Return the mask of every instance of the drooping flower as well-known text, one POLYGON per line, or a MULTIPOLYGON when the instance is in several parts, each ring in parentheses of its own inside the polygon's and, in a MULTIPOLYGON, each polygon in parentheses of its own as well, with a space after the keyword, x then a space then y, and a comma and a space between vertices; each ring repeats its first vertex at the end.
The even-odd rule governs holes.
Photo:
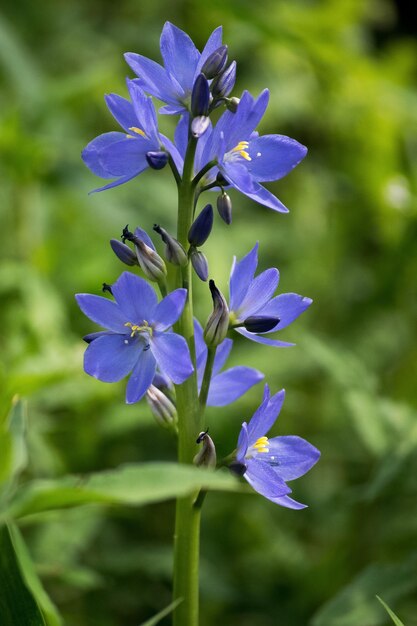
MULTIPOLYGON (((195 167, 196 175, 211 162, 214 166, 200 179, 199 186, 204 187, 218 181, 221 188, 232 186, 256 202, 279 212, 288 212, 287 207, 260 183, 275 181, 281 179, 300 163, 307 153, 307 148, 292 138, 283 135, 273 134, 260 136, 255 130, 265 112, 269 98, 269 92, 266 88, 256 100, 245 90, 234 114, 228 110, 224 112, 214 127, 210 127, 199 140, 196 154, 195 167)), ((184 117, 178 124, 176 132, 176 145, 180 153, 184 157, 187 144, 187 121, 184 117)))
MULTIPOLYGON (((207 402, 207 406, 225 406, 232 403, 242 396, 253 386, 265 377, 260 371, 246 366, 236 366, 228 369, 222 372, 220 371, 224 366, 232 348, 233 340, 226 338, 217 348, 213 368, 207 402)), ((207 346, 203 337, 203 329, 196 319, 194 322, 194 331, 196 351, 196 364, 198 388, 200 390, 204 374, 205 367, 207 359, 207 346)))
POLYGON ((88 294, 77 294, 76 299, 82 311, 93 321, 108 330, 90 334, 85 338, 89 344, 84 355, 84 370, 90 375, 104 382, 118 382, 131 373, 126 390, 126 402, 130 404, 139 401, 152 383, 157 367, 175 383, 180 384, 190 376, 193 370, 187 343, 183 337, 169 330, 180 316, 188 294, 185 289, 176 289, 158 303, 155 291, 145 280, 129 272, 124 272, 112 286, 111 291, 115 301, 99 296, 88 294))
POLYGON ((258 262, 258 243, 252 250, 238 262, 234 256, 229 282, 230 296, 230 322, 238 333, 256 342, 278 347, 286 347, 294 344, 264 337, 264 334, 281 330, 290 324, 302 314, 312 303, 312 299, 293 293, 285 293, 272 297, 279 283, 279 271, 275 268, 270 268, 255 277, 255 273, 258 262))
POLYGON ((222 47, 222 27, 216 28, 210 36, 201 54, 191 39, 186 33, 169 22, 165 22, 161 36, 160 47, 164 67, 142 55, 134 53, 126 53, 125 58, 128 64, 138 77, 135 81, 143 90, 167 104, 160 112, 170 114, 183 114, 191 110, 191 97, 195 81, 209 57, 217 50, 222 47))
POLYGON ((100 135, 90 142, 82 152, 82 159, 93 173, 105 179, 117 179, 94 191, 102 191, 122 184, 137 176, 147 168, 160 169, 165 166, 170 154, 180 169, 183 162, 176 148, 168 138, 160 134, 158 130, 156 114, 152 100, 142 90, 134 81, 128 80, 127 85, 131 101, 116 94, 110 94, 105 97, 107 106, 113 116, 125 132, 110 132, 100 135))
POLYGON ((239 435, 236 456, 231 469, 244 477, 251 486, 259 493, 276 504, 293 509, 301 509, 307 507, 288 496, 291 490, 286 483, 302 476, 319 460, 320 453, 315 447, 305 440, 297 436, 281 436, 269 438, 266 435, 277 419, 285 397, 285 391, 282 390, 271 397, 268 385, 265 385, 263 400, 247 425, 244 421, 239 435))

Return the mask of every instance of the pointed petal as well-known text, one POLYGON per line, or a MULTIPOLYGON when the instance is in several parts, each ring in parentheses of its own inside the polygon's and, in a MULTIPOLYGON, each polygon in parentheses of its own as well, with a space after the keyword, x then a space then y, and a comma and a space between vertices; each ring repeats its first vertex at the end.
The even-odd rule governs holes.
POLYGON ((103 327, 111 330, 117 333, 123 333, 127 330, 124 326, 126 319, 123 312, 115 302, 104 297, 85 293, 75 295, 78 305, 85 315, 93 321, 103 327))
POLYGON ((112 286, 112 292, 120 308, 126 316, 126 320, 132 323, 141 324, 144 320, 151 322, 157 302, 157 297, 153 288, 143 279, 129 272, 123 272, 116 282, 112 286))
POLYGON ((231 339, 225 338, 222 343, 217 346, 217 348, 214 360, 212 373, 213 377, 218 374, 218 373, 222 368, 225 364, 233 345, 233 341, 231 339))
POLYGON ((297 436, 282 436, 269 439, 269 453, 265 455, 265 461, 271 463, 277 473, 286 481, 293 480, 305 474, 318 460, 320 456, 320 452, 314 446, 304 439, 297 436))
POLYGON ((270 500, 274 503, 284 507, 296 510, 300 510, 308 507, 308 506, 301 503, 300 503, 288 496, 281 496, 283 497, 271 498, 267 498, 270 500))
POLYGON ((249 191, 239 190, 253 200, 261 204, 278 212, 284 213, 288 213, 289 211, 281 201, 277 198, 268 190, 259 184, 254 180, 253 190, 249 191))
POLYGON ((126 403, 131 404, 137 402, 143 397, 149 387, 152 383, 155 374, 156 366, 156 361, 150 349, 142 350, 136 364, 133 369, 126 388, 126 403))
POLYGON ((112 331, 97 331, 99 332, 88 333, 87 335, 83 336, 83 340, 87 343, 89 344, 90 343, 99 337, 106 335, 113 334, 112 331))
POLYGON ((251 282, 243 300, 236 312, 238 319, 244 320, 253 315, 258 311, 263 308, 270 299, 278 286, 279 276, 279 271, 275 268, 270 268, 261 273, 253 280, 251 282))
POLYGON ((127 176, 136 175, 148 167, 146 157, 146 153, 149 148, 149 141, 139 136, 137 137, 127 137, 104 148, 98 154, 100 165, 112 176, 127 176))
POLYGON ((252 368, 241 366, 236 366, 225 371, 212 378, 209 391, 207 403, 208 406, 225 406, 235 401, 243 395, 254 385, 265 377, 262 373, 252 368))
POLYGON ((139 227, 137 227, 134 232, 134 235, 137 237, 153 250, 156 250, 153 242, 145 230, 144 230, 139 227))
POLYGON ((178 319, 181 314, 185 304, 187 296, 187 290, 180 288, 167 295, 156 307, 153 316, 154 328, 158 331, 163 331, 171 327, 178 319))
POLYGON ((222 44, 222 26, 219 26, 212 32, 202 52, 199 60, 197 66, 195 74, 199 74, 205 62, 212 53, 219 48, 222 44))
MULTIPOLYGON (((283 389, 275 394, 268 400, 263 402, 250 421, 248 427, 248 435, 250 444, 254 443, 259 438, 266 435, 277 419, 283 404, 285 396, 285 390, 283 389)), ((265 461, 267 456, 265 453, 265 461)))
POLYGON ((132 101, 134 112, 139 123, 139 127, 146 135, 149 139, 155 143, 155 148, 159 148, 158 141, 158 133, 156 112, 151 98, 146 95, 141 87, 133 80, 128 79, 127 84, 128 90, 132 101))
POLYGON ((137 126, 137 119, 131 102, 117 94, 109 94, 104 97, 109 110, 120 126, 129 132, 130 128, 137 126))
POLYGON ((248 331, 243 328, 235 328, 234 330, 245 337, 257 343, 260 343, 266 345, 277 347, 291 347, 296 344, 278 340, 270 339, 262 335, 257 335, 248 331))
POLYGON ((160 138, 163 142, 163 146, 168 153, 169 153, 172 158, 177 169, 180 175, 182 175, 183 171, 184 160, 179 151, 173 142, 169 138, 164 135, 160 134, 160 138))
POLYGON ((266 135, 255 138, 249 142, 248 152, 252 160, 247 163, 248 168, 255 180, 262 182, 279 180, 286 175, 300 163, 307 153, 307 148, 295 140, 283 135, 266 135))
POLYGON ((168 102, 176 103, 177 94, 171 83, 169 75, 163 67, 157 63, 141 55, 134 53, 126 53, 124 57, 127 63, 140 79, 135 81, 138 85, 153 96, 163 101, 168 102))
MULTIPOLYGON (((175 144, 177 147, 179 152, 184 160, 188 143, 189 115, 183 115, 178 123, 176 127, 174 136, 175 140, 175 144)), ((198 146, 200 143, 199 139, 198 146)))
POLYGON ((116 382, 121 380, 131 371, 139 357, 141 348, 137 341, 132 341, 128 339, 126 335, 118 334, 113 334, 100 337, 89 344, 85 352, 84 359, 84 370, 90 375, 104 382, 116 382))
POLYGON ((166 70, 177 80, 185 92, 191 92, 195 72, 200 56, 200 54, 189 36, 184 32, 169 22, 166 22, 161 35, 160 46, 161 52, 166 70))
POLYGON ((225 179, 234 187, 245 194, 253 193, 257 190, 254 186, 255 182, 248 169, 243 163, 223 162, 219 164, 219 168, 225 179))
POLYGON ((141 170, 125 176, 123 176, 112 182, 101 187, 95 189, 89 192, 89 194, 100 192, 109 189, 119 186, 127 182, 128 182, 134 178, 143 171, 141 170))
POLYGON ((151 341, 151 349, 161 370, 176 384, 180 384, 192 374, 193 368, 187 343, 183 337, 171 332, 166 332, 162 333, 155 333, 151 341))
POLYGON ((113 178, 114 174, 110 173, 100 161, 99 156, 102 150, 116 143, 125 138, 125 134, 120 132, 108 132, 100 135, 91 141, 83 150, 81 156, 84 162, 93 173, 103 178, 113 178))
POLYGON ((260 461, 257 459, 249 459, 247 462, 247 470, 244 477, 255 490, 262 495, 270 499, 283 496, 291 492, 291 490, 286 484, 268 464, 260 461))
POLYGON ((254 277, 258 262, 258 249, 259 245, 257 242, 252 250, 247 255, 237 262, 235 256, 232 267, 229 284, 230 298, 230 310, 234 311, 238 310, 246 294, 250 284, 254 277))
POLYGON ((247 425, 245 421, 242 425, 239 435, 238 440, 236 456, 236 461, 240 463, 244 463, 246 453, 249 445, 248 438, 247 425))
POLYGON ((262 315, 270 316, 279 318, 280 321, 277 325, 271 332, 285 328, 301 315, 312 303, 312 299, 293 293, 284 293, 286 294, 281 294, 274 298, 266 305, 262 311, 262 315))

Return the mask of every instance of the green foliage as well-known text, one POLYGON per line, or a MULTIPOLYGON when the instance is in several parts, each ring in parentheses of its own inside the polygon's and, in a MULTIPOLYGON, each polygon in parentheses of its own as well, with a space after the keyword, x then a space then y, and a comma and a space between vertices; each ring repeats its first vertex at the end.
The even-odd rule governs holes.
POLYGON ((392 619, 393 623, 397 626, 404 626, 403 622, 400 620, 388 606, 379 596, 376 596, 379 602, 380 602, 387 612, 392 619))

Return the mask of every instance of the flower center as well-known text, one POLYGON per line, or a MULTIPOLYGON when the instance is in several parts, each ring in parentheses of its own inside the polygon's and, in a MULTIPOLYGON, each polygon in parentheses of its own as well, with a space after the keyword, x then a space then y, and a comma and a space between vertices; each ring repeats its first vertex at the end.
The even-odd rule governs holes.
MULTIPOLYGON (((138 127, 129 127, 129 130, 145 138, 147 138, 147 136, 145 132, 141 129, 138 127)), ((133 138, 133 135, 126 134, 128 135, 125 135, 129 138, 133 138)))
POLYGON ((256 453, 269 453, 269 441, 267 437, 263 436, 264 437, 260 437, 251 447, 251 451, 252 450, 256 453))
POLYGON ((150 337, 152 337, 153 331, 153 329, 146 320, 143 320, 143 324, 141 325, 137 325, 130 322, 127 322, 123 325, 130 328, 131 332, 130 337, 134 337, 137 334, 144 333, 142 332, 147 332, 150 337))
POLYGON ((238 160, 242 158, 248 161, 252 160, 247 151, 249 145, 249 141, 241 141, 225 155, 225 160, 230 162, 238 160))

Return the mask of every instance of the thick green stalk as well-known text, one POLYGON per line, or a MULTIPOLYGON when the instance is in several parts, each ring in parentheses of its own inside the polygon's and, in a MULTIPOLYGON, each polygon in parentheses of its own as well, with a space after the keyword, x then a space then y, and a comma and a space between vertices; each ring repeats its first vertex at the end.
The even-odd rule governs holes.
MULTIPOLYGON (((173 626, 198 626, 199 598, 199 552, 200 508, 193 506, 198 493, 191 496, 177 499, 176 510, 174 554, 174 600, 182 597, 182 602, 174 609, 173 626)), ((201 429, 196 374, 194 374, 176 389, 178 420, 178 459, 180 463, 191 464, 196 451, 196 439, 201 429)), ((197 141, 191 137, 186 155, 182 180, 178 186, 178 220, 177 239, 187 250, 188 246, 187 235, 193 219, 194 199, 194 190, 192 182, 194 157, 197 141)), ((181 317, 177 325, 177 331, 187 340, 193 362, 195 367, 195 354, 191 273, 191 263, 178 270, 177 287, 185 287, 188 291, 188 297, 181 317)))

